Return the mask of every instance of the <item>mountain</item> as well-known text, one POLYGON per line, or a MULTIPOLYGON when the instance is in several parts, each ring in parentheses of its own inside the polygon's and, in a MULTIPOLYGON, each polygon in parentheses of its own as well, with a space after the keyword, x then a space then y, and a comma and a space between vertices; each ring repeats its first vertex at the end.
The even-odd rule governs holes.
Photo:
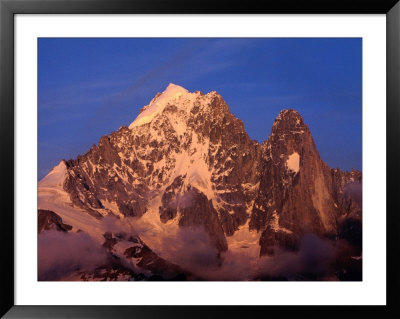
MULTIPOLYGON (((154 254, 152 260, 162 259, 161 266, 174 261, 180 264, 164 268, 180 267, 177 273, 185 273, 186 278, 196 278, 193 274, 196 264, 186 262, 196 257, 182 259, 182 250, 196 251, 196 239, 209 245, 206 255, 221 267, 231 254, 243 254, 257 263, 261 256, 272 256, 282 251, 299 252, 305 235, 310 234, 334 242, 342 239, 359 248, 356 252, 361 254, 360 233, 354 235, 350 229, 361 226, 361 171, 343 172, 339 169, 332 169, 321 160, 310 131, 296 110, 282 110, 275 121, 268 140, 261 144, 249 138, 242 121, 234 116, 221 96, 215 91, 205 94, 198 91, 192 93, 177 85, 170 84, 164 92, 157 94, 128 127, 124 126, 107 136, 101 137, 97 145, 93 145, 87 153, 70 160, 64 160, 39 182, 38 194, 39 208, 58 214, 61 220, 56 219, 56 225, 72 225, 72 231, 82 230, 101 244, 115 237, 115 232, 122 229, 131 234, 154 254), (179 254, 171 248, 171 243, 181 248, 179 254), (184 246, 192 241, 193 246, 184 246)), ((110 253, 127 262, 133 248, 130 241, 121 237, 112 245, 106 244, 110 253)), ((130 269, 142 269, 144 265, 137 261, 130 269)), ((208 258, 200 258, 199 263, 208 258)))
MULTIPOLYGON (((361 173, 355 171, 346 174, 338 170, 332 170, 321 159, 309 129, 298 112, 294 110, 283 110, 274 122, 269 139, 262 146, 263 151, 260 184, 250 220, 250 229, 255 229, 262 232, 260 240, 261 254, 273 254, 273 247, 277 244, 286 249, 297 250, 302 236, 307 233, 312 233, 321 236, 335 236, 338 232, 338 222, 341 216, 345 216, 351 213, 349 206, 352 202, 351 198, 344 200, 342 195, 346 186, 352 183, 361 183, 361 173)), ((354 209, 361 211, 361 205, 354 209)))

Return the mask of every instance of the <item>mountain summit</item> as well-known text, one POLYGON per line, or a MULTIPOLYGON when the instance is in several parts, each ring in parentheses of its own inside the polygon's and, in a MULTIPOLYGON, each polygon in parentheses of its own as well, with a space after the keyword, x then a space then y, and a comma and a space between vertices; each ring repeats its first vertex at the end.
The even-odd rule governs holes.
MULTIPOLYGON (((179 100, 186 99, 190 98, 192 95, 187 90, 180 86, 170 83, 164 92, 157 94, 151 101, 148 105, 143 108, 137 118, 130 124, 129 128, 149 123, 159 114, 163 112, 164 108, 169 104, 179 100)), ((181 105, 183 103, 178 103, 181 105)))
MULTIPOLYGON (((254 256, 272 256, 278 251, 299 251, 303 237, 308 234, 330 239, 340 237, 346 220, 361 221, 361 204, 348 189, 361 183, 361 172, 345 172, 330 169, 321 159, 309 129, 298 112, 294 110, 282 110, 275 120, 268 140, 261 144, 250 139, 241 120, 234 116, 221 96, 215 91, 205 94, 198 91, 193 93, 176 84, 169 84, 165 91, 157 94, 130 125, 101 138, 86 154, 61 163, 39 183, 39 208, 52 211, 60 216, 66 224, 86 232, 101 243, 105 240, 103 234, 111 231, 108 242, 116 236, 103 220, 112 216, 140 231, 140 241, 160 256, 178 263, 172 252, 166 253, 165 242, 172 237, 176 240, 181 231, 201 229, 214 251, 216 257, 222 264, 224 253, 244 253, 254 256)), ((116 255, 118 251, 111 246, 110 253, 116 255)), ((124 247, 129 248, 129 242, 120 238, 124 243, 124 247)), ((117 257, 125 259, 127 255, 122 252, 117 257)))

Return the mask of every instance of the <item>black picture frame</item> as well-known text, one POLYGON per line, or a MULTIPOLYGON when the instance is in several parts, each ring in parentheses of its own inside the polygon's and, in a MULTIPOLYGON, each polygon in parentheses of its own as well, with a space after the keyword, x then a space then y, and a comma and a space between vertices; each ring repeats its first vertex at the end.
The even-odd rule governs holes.
POLYGON ((400 3, 396 0, 288 0, 258 1, 248 0, 244 2, 225 1, 145 0, 53 0, 49 1, 29 0, 0 0, 0 17, 1 21, 0 50, 1 69, 0 74, 0 179, 2 186, 1 196, 0 241, 1 245, 0 300, 1 305, 0 314, 6 318, 202 318, 206 317, 223 318, 242 318, 258 315, 304 318, 322 317, 329 318, 355 318, 369 316, 376 318, 400 318, 399 269, 399 218, 398 190, 399 171, 400 101, 400 3), (387 128, 387 165, 386 170, 387 188, 387 306, 381 306, 27 306, 15 305, 14 300, 14 176, 15 172, 14 137, 14 14, 36 14, 38 13, 87 14, 116 14, 123 13, 146 14, 222 14, 236 13, 257 14, 299 14, 304 13, 327 14, 386 14, 387 30, 386 36, 387 64, 387 116, 386 120, 387 128))

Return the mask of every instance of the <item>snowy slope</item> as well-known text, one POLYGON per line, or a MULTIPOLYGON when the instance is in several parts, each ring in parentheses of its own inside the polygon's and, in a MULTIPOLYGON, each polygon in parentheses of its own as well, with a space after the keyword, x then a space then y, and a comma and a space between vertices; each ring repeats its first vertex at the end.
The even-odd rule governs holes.
POLYGON ((170 83, 165 91, 155 97, 148 105, 144 107, 142 112, 138 116, 129 126, 130 130, 131 129, 136 126, 140 126, 151 122, 157 115, 161 114, 166 106, 170 103, 176 103, 182 105, 192 101, 199 95, 195 93, 191 93, 182 87, 174 84, 170 83))

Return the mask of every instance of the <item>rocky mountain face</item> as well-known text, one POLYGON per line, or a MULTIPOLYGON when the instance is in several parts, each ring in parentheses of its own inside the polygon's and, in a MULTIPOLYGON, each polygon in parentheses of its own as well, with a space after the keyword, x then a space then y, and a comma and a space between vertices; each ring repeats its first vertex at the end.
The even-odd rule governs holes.
MULTIPOLYGON (((108 136, 104 136, 85 154, 74 159, 60 162, 62 177, 58 184, 69 198, 70 206, 80 210, 82 214, 88 213, 93 220, 101 221, 106 216, 116 216, 123 222, 125 218, 153 220, 161 228, 173 225, 184 229, 201 227, 207 234, 218 255, 229 250, 229 238, 235 238, 240 230, 258 234, 259 256, 274 255, 275 250, 298 251, 302 236, 312 233, 322 238, 335 239, 348 232, 348 220, 361 223, 362 210, 360 193, 362 176, 359 171, 343 172, 339 169, 332 169, 321 160, 310 131, 300 114, 294 110, 283 110, 275 120, 268 140, 261 144, 250 139, 244 128, 243 122, 234 116, 221 96, 214 91, 207 94, 198 92, 191 93, 179 86, 170 84, 164 92, 157 94, 128 127, 124 126, 108 136)), ((136 249, 128 247, 124 254, 127 259, 136 254, 136 249)), ((51 187, 48 183, 40 182, 38 187, 51 187)))
POLYGON ((262 146, 263 152, 260 179, 260 184, 250 220, 250 228, 262 232, 260 240, 261 254, 273 254, 273 248, 277 243, 282 249, 297 250, 302 236, 307 233, 317 234, 319 236, 336 236, 338 232, 338 224, 341 217, 350 215, 356 211, 361 213, 361 202, 356 203, 351 193, 343 191, 352 183, 361 184, 361 173, 356 171, 344 173, 339 170, 332 170, 321 159, 309 129, 298 112, 294 110, 283 110, 275 120, 269 138, 262 146))
POLYGON ((231 236, 239 226, 246 223, 258 183, 261 149, 258 143, 251 140, 245 131, 243 123, 232 114, 221 96, 214 92, 204 95, 200 92, 190 93, 178 86, 170 85, 164 93, 156 96, 150 104, 129 127, 123 127, 109 136, 105 136, 84 155, 66 162, 68 174, 64 186, 74 204, 83 208, 98 218, 107 213, 112 213, 124 217, 141 217, 149 209, 150 203, 161 199, 158 209, 161 221, 165 223, 177 217, 181 227, 203 226, 220 252, 228 249, 225 236, 231 236), (151 108, 159 102, 163 108, 151 121, 145 123, 147 109, 151 108), (157 102, 165 96, 169 96, 165 101, 157 102))

